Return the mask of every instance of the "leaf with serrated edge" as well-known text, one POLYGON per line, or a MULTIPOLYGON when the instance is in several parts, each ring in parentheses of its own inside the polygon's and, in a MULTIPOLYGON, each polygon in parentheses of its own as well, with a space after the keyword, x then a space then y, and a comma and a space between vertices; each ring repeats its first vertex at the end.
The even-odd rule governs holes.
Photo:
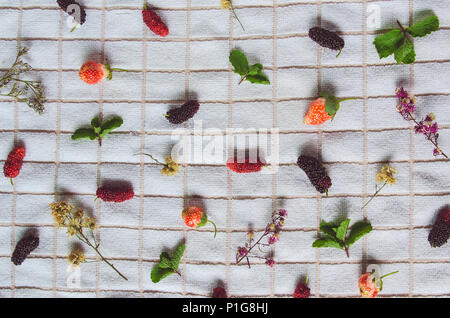
POLYGON ((186 246, 184 245, 186 244, 182 244, 178 246, 174 252, 171 262, 174 270, 178 270, 179 264, 180 261, 185 251, 186 246))
POLYGON ((389 56, 394 53, 400 44, 402 39, 404 38, 403 34, 400 30, 396 29, 383 34, 376 37, 373 43, 375 46, 380 58, 384 58, 389 56))
POLYGON ((415 60, 415 56, 414 45, 412 41, 406 38, 405 38, 402 44, 395 52, 395 59, 399 65, 400 64, 404 63, 405 64, 410 64, 414 62, 415 60))
POLYGON ((123 123, 123 119, 120 117, 114 117, 104 122, 102 126, 102 130, 100 134, 101 139, 113 130, 119 128, 123 123))
POLYGON ((162 268, 158 265, 154 267, 151 273, 151 279, 153 283, 157 283, 166 277, 174 273, 174 272, 172 269, 168 268, 162 268))
POLYGON ((338 239, 341 241, 345 241, 345 237, 347 232, 348 226, 350 222, 350 219, 345 219, 347 220, 342 221, 337 229, 336 234, 337 239, 338 239))
POLYGON ((320 238, 322 239, 318 239, 313 243, 312 247, 318 248, 327 247, 342 249, 344 249, 342 243, 338 242, 337 241, 330 238, 326 239, 320 238))
POLYGON ((260 74, 263 68, 262 64, 256 63, 258 64, 251 65, 248 72, 248 75, 256 75, 260 74))
POLYGON ((234 68, 234 72, 241 75, 241 76, 245 76, 249 70, 249 66, 248 61, 244 53, 236 49, 231 51, 229 58, 230 62, 233 66, 234 68))
POLYGON ((92 128, 81 128, 77 130, 76 130, 72 136, 71 137, 72 140, 76 140, 85 138, 89 138, 90 140, 94 140, 98 137, 97 136, 95 132, 92 128))
POLYGON ((350 234, 349 235, 345 242, 347 247, 349 247, 359 240, 361 238, 366 235, 372 231, 372 227, 370 223, 362 221, 361 222, 355 223, 351 228, 350 234))
POLYGON ((333 238, 337 237, 336 236, 336 234, 333 230, 333 226, 334 228, 335 224, 331 222, 321 221, 320 226, 320 231, 328 235, 333 238))
POLYGON ((159 266, 162 268, 170 268, 172 264, 171 259, 168 253, 164 252, 160 254, 160 262, 159 266))
POLYGON ((433 15, 433 16, 428 17, 410 27, 406 28, 406 31, 414 37, 423 37, 439 29, 439 20, 437 16, 433 15))
POLYGON ((246 76, 246 80, 252 83, 267 85, 271 84, 270 83, 269 79, 264 74, 260 73, 256 75, 250 75, 246 76))

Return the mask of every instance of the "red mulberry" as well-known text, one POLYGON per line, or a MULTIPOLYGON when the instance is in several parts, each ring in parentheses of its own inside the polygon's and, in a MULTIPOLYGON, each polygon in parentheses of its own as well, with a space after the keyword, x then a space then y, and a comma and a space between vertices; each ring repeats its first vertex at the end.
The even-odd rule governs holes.
POLYGON ((439 213, 438 217, 429 234, 428 239, 429 242, 432 247, 439 247, 445 244, 448 240, 450 236, 450 210, 448 208, 439 213))
POLYGON ((226 290, 221 286, 217 286, 217 287, 213 289, 212 299, 213 298, 228 298, 226 290))
POLYGON ((12 184, 12 179, 18 176, 23 164, 23 160, 25 156, 26 152, 24 147, 18 147, 11 151, 9 154, 4 166, 4 173, 5 177, 10 178, 12 184))
POLYGON ((310 296, 310 289, 307 285, 303 283, 299 283, 296 287, 293 297, 296 298, 309 298, 310 296))
POLYGON ((330 31, 319 27, 314 27, 309 30, 309 37, 321 46, 327 48, 334 50, 340 51, 338 56, 344 47, 345 43, 343 39, 335 32, 330 31))
POLYGON ((39 246, 39 238, 32 235, 31 235, 21 239, 17 244, 13 253, 11 257, 11 261, 16 265, 21 265, 25 259, 29 256, 29 254, 39 246))
POLYGON ((169 122, 173 124, 180 124, 188 120, 194 116, 198 111, 200 106, 198 102, 196 101, 191 100, 182 105, 181 107, 172 109, 165 115, 169 122))
POLYGON ((86 14, 85 10, 80 4, 75 1, 71 0, 57 0, 57 2, 60 8, 65 12, 70 15, 74 15, 78 11, 74 11, 74 9, 68 7, 72 5, 78 6, 79 10, 79 17, 75 16, 74 17, 75 21, 81 25, 85 23, 86 19, 86 14))
POLYGON ((98 199, 99 198, 106 202, 123 202, 132 199, 134 196, 134 192, 132 188, 126 188, 104 187, 99 187, 96 193, 98 199))
POLYGON ((244 162, 237 162, 237 158, 233 158, 235 159, 230 159, 227 163, 227 167, 231 170, 238 173, 246 173, 259 172, 266 165, 260 161, 258 157, 257 162, 251 163, 247 157, 244 162))
POLYGON ((324 168, 319 161, 315 158, 307 156, 300 156, 297 162, 298 166, 306 173, 310 181, 314 186, 319 193, 328 193, 328 189, 331 187, 332 183, 330 178, 327 174, 324 168))
POLYGON ((147 8, 145 2, 144 6, 144 10, 142 11, 144 23, 150 28, 152 32, 163 37, 167 36, 169 34, 169 30, 167 26, 166 25, 156 13, 152 10, 147 8))

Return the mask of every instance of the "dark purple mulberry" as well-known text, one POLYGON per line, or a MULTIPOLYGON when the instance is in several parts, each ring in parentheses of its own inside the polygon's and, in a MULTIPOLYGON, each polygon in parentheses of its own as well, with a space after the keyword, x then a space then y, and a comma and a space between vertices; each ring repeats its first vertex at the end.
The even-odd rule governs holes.
POLYGON ((331 187, 332 183, 330 178, 327 174, 324 168, 320 162, 315 158, 307 156, 299 156, 297 163, 300 168, 305 171, 310 181, 320 193, 328 193, 328 189, 331 187))
POLYGON ((327 48, 334 50, 340 51, 338 57, 345 45, 344 40, 335 32, 330 31, 319 27, 314 27, 309 30, 309 37, 321 46, 327 48))
POLYGON ((57 2, 60 8, 65 12, 70 15, 74 15, 74 17, 75 21, 81 25, 85 23, 86 19, 86 14, 85 10, 80 4, 73 0, 57 0, 57 2), (78 18, 76 15, 77 9, 71 8, 68 7, 72 5, 78 6, 80 15, 78 18))
POLYGON ((446 208, 440 212, 432 229, 429 234, 428 239, 429 242, 432 247, 439 247, 443 245, 448 241, 450 234, 450 209, 446 208))
POLYGON ((180 124, 188 120, 194 116, 197 112, 198 112, 200 104, 196 101, 191 100, 182 105, 181 107, 172 109, 165 115, 171 124, 180 124))
POLYGON ((15 265, 21 265, 22 263, 28 256, 32 251, 38 247, 39 243, 39 238, 35 236, 31 235, 23 238, 18 242, 12 255, 11 260, 15 265))

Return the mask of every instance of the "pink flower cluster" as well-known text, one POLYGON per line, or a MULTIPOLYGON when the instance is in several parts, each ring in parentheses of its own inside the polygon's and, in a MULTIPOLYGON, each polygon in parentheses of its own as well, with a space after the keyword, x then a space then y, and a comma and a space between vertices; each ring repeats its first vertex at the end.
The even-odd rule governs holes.
POLYGON ((236 259, 236 264, 239 264, 245 258, 249 267, 250 267, 250 263, 249 258, 255 258, 264 259, 267 266, 272 267, 276 264, 269 252, 263 254, 267 254, 264 256, 252 253, 253 248, 258 247, 259 251, 263 252, 261 248, 264 247, 269 247, 274 244, 279 240, 281 230, 287 217, 287 211, 283 209, 279 209, 272 219, 267 225, 264 232, 258 240, 255 240, 253 231, 247 232, 247 241, 244 246, 240 246, 237 248, 236 259), (267 243, 263 243, 263 238, 267 238, 267 243))
POLYGON ((405 120, 412 121, 415 123, 415 132, 418 134, 423 134, 434 146, 433 155, 436 156, 441 155, 448 158, 446 154, 440 149, 438 144, 439 132, 439 127, 435 119, 435 115, 432 113, 428 114, 423 120, 419 121, 416 120, 413 114, 416 109, 415 102, 416 104, 416 98, 410 96, 408 92, 402 87, 401 88, 397 88, 396 93, 399 103, 397 107, 397 111, 402 115, 405 120))

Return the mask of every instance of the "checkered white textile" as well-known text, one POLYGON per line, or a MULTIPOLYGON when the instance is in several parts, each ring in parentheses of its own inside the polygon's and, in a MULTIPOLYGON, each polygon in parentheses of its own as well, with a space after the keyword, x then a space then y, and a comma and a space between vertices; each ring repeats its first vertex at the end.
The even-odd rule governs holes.
MULTIPOLYGON (((382 297, 423 296, 450 297, 450 245, 432 250, 426 238, 439 208, 450 202, 449 161, 432 157, 432 148, 396 111, 395 89, 400 83, 418 95, 418 115, 434 112, 441 127, 441 147, 450 151, 450 20, 448 0, 399 0, 387 1, 353 0, 320 1, 268 0, 234 0, 236 12, 246 28, 244 32, 229 11, 220 10, 220 0, 149 0, 171 30, 166 39, 155 36, 141 21, 142 0, 80 0, 87 8, 87 23, 72 33, 66 25, 66 17, 53 0, 0 0, 2 31, 0 35, 0 67, 3 72, 12 64, 18 43, 30 48, 28 61, 34 68, 34 75, 44 83, 48 100, 46 114, 40 117, 23 104, 0 98, 0 162, 1 166, 15 142, 23 141, 27 149, 26 163, 12 188, 7 178, 0 178, 0 296, 5 297, 184 297, 209 296, 218 281, 224 281, 231 296, 291 297, 297 281, 308 275, 313 297, 359 297, 357 279, 365 265, 379 263, 383 273, 401 271, 385 281, 382 297), (174 144, 171 134, 174 129, 162 115, 172 106, 180 104, 189 97, 197 97, 202 106, 195 118, 203 121, 203 128, 279 128, 280 169, 277 174, 236 175, 221 164, 186 164, 178 175, 166 178, 147 157, 134 154, 146 151, 163 160, 174 144), (69 288, 66 256, 74 241, 54 226, 47 204, 63 198, 92 213, 98 219, 102 253, 130 280, 124 281, 104 263, 88 263, 81 266, 81 287, 69 288), (431 9, 440 17, 441 30, 416 41, 417 62, 413 65, 396 65, 393 58, 380 60, 372 43, 376 33, 368 21, 379 9, 382 28, 394 27, 396 18, 406 26, 420 11, 431 9), (277 264, 273 269, 258 261, 250 268, 234 265, 236 247, 244 241, 249 224, 262 231, 275 208, 285 207, 289 213, 284 233, 274 249, 277 264), (352 247, 348 259, 341 250, 311 248, 321 219, 329 220, 346 213, 354 222, 368 217, 375 230, 352 247), (301 123, 312 98, 325 88, 332 88, 341 97, 357 97, 344 103, 333 123, 308 128, 301 123), (306 148, 322 158, 334 183, 328 198, 320 197, 295 163, 300 152, 306 148), (95 141, 70 141, 71 134, 98 114, 123 116, 124 126, 104 139, 101 149, 95 141), (244 50, 251 63, 261 62, 273 85, 236 84, 240 80, 227 61, 232 48, 244 50), (181 265, 182 277, 173 275, 154 285, 149 275, 163 248, 172 248, 184 238, 188 246, 181 265), (115 73, 112 81, 89 87, 78 79, 77 70, 87 59, 108 60, 116 67, 132 70, 127 73, 115 73), (104 180, 129 180, 137 197, 120 205, 94 201, 96 189, 104 180), (319 25, 340 31, 347 45, 338 60, 334 51, 321 49, 306 36, 310 27, 319 25), (189 231, 179 217, 184 204, 202 204, 219 229, 215 240, 210 227, 189 231), (14 266, 9 259, 16 243, 30 227, 38 230, 41 244, 21 266, 14 266), (398 183, 388 188, 365 209, 360 209, 374 191, 375 173, 387 159, 398 169, 398 183)), ((93 260, 96 256, 87 248, 87 255, 93 260)), ((193 119, 184 128, 193 129, 193 119)))

